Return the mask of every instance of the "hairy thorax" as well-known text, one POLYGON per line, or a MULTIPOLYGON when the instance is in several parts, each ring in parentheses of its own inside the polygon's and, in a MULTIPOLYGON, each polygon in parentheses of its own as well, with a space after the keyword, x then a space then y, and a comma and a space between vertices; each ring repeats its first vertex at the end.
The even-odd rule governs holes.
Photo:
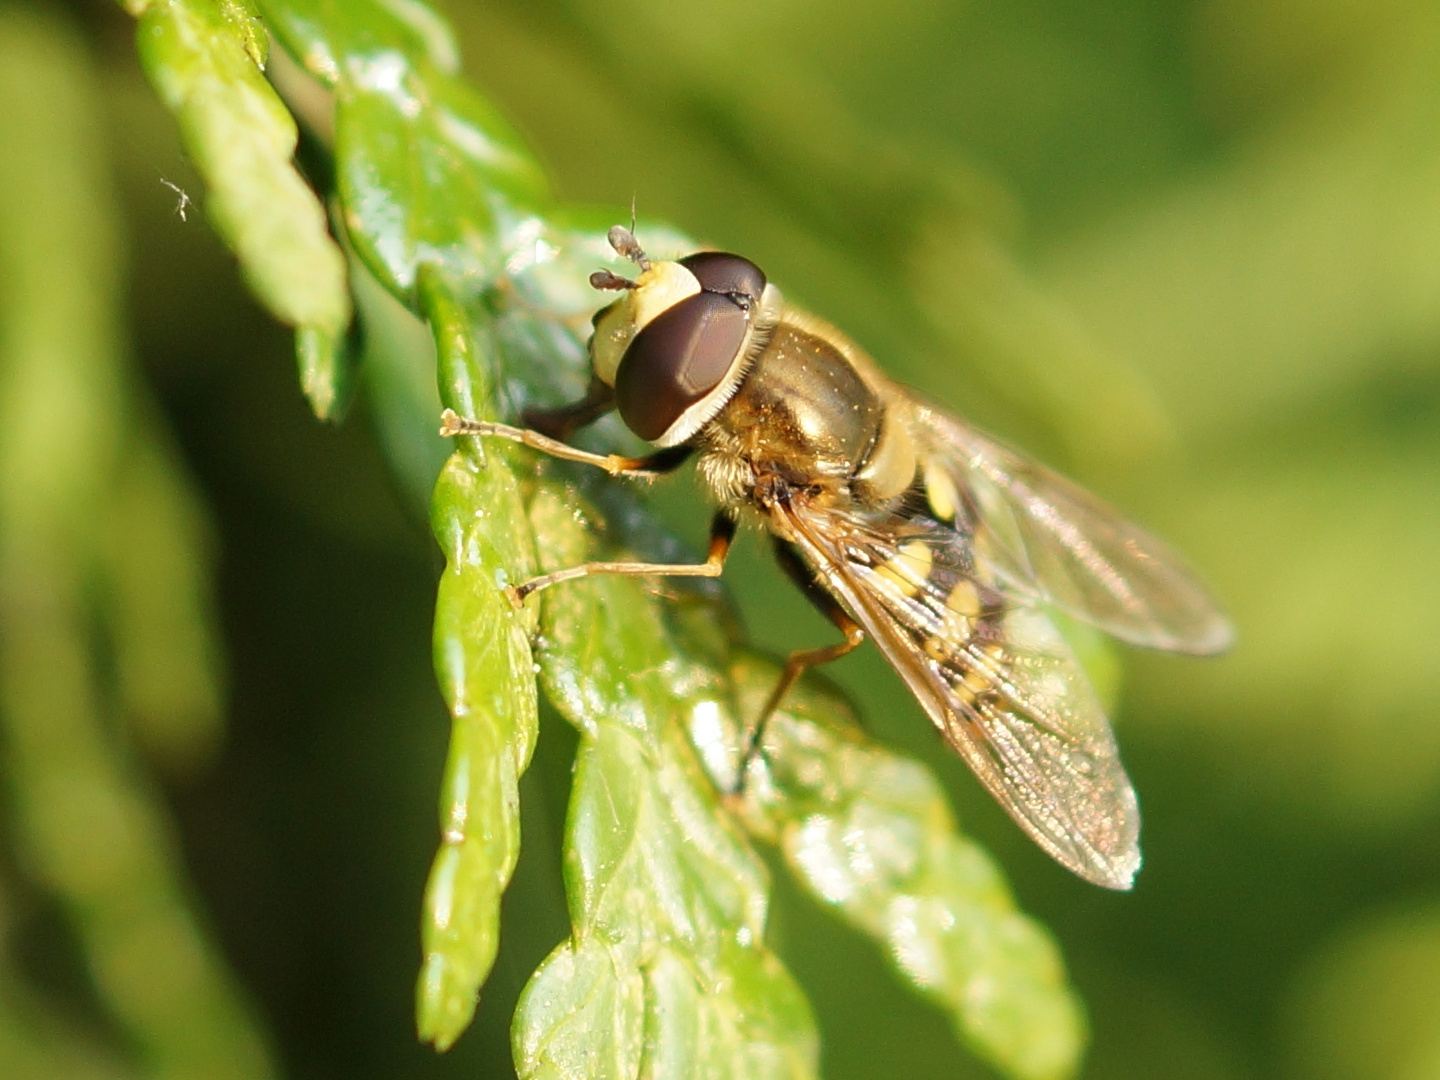
POLYGON ((810 317, 791 309, 767 337, 733 397, 699 435, 699 472, 721 504, 732 510, 752 509, 769 518, 770 505, 776 498, 795 497, 836 508, 870 506, 898 496, 915 478, 915 449, 909 437, 908 413, 893 403, 864 354, 810 317))

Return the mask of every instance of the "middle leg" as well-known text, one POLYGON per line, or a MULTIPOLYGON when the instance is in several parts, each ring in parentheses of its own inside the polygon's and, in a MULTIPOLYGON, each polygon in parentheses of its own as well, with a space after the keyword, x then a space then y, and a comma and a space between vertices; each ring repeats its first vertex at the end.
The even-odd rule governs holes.
POLYGON ((645 576, 694 577, 720 577, 737 529, 735 520, 721 510, 712 517, 709 547, 706 560, 701 563, 679 564, 658 564, 616 561, 587 563, 533 578, 509 590, 515 607, 521 606, 528 595, 555 584, 596 574, 611 574, 645 576))

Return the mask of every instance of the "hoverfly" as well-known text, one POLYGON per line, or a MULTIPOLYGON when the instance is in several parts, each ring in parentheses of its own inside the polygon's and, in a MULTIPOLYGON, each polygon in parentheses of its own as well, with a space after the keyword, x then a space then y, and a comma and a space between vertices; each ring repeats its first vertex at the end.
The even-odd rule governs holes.
POLYGON ((893 383, 842 332, 786 302, 757 265, 737 255, 706 250, 675 261, 650 261, 630 230, 618 225, 608 233, 611 246, 640 269, 634 281, 602 269, 590 277, 594 288, 621 293, 593 319, 591 390, 584 400, 518 428, 445 414, 442 433, 499 436, 621 475, 654 475, 698 454, 697 470, 717 504, 707 561, 698 564, 592 563, 537 577, 512 591, 517 603, 540 588, 593 573, 718 577, 740 520, 757 521, 771 534, 781 566, 845 636, 839 644, 792 653, 751 739, 803 671, 846 654, 870 636, 978 779, 1040 847, 1080 877, 1109 888, 1128 889, 1140 864, 1138 805, 1097 694, 1049 612, 1062 611, 1131 644, 1193 654, 1219 653, 1232 639, 1229 624, 1176 554, 1099 499, 893 383), (646 459, 587 453, 562 441, 576 428, 617 407, 628 428, 658 449, 646 459))

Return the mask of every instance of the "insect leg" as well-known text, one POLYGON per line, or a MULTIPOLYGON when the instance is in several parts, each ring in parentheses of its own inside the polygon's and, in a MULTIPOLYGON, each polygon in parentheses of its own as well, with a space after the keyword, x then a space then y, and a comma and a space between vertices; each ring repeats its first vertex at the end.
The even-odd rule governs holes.
POLYGON ((592 562, 537 577, 525 582, 511 590, 512 601, 518 606, 532 593, 558 583, 596 574, 612 574, 648 576, 695 577, 719 577, 736 531, 736 521, 720 510, 712 520, 708 555, 703 563, 681 564, 653 564, 637 562, 592 562))
POLYGON ((782 675, 749 733, 738 773, 742 786, 750 763, 759 752, 767 723, 790 689, 808 668, 821 665, 840 658, 857 648, 865 640, 865 632, 832 595, 818 583, 793 546, 777 537, 773 537, 776 558, 782 569, 812 602, 845 636, 845 641, 825 647, 792 652, 787 659, 782 675))
POLYGON ((614 389, 593 376, 584 399, 554 410, 527 410, 524 415, 526 425, 546 436, 564 442, 578 429, 587 425, 615 408, 614 389))
POLYGON ((671 447, 640 459, 613 454, 598 454, 585 451, 536 431, 501 423, 461 417, 452 410, 446 409, 442 414, 441 436, 473 435, 503 438, 525 445, 559 459, 574 461, 604 469, 612 475, 651 478, 678 468, 694 451, 688 446, 671 447))

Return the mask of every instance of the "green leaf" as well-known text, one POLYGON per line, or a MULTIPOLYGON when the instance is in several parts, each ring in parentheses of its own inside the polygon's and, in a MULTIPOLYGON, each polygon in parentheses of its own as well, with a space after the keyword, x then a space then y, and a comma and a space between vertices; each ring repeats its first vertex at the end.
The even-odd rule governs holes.
POLYGON ((439 72, 452 75, 459 69, 459 51, 447 23, 425 4, 415 2, 387 3, 382 0, 261 0, 261 6, 275 31, 305 68, 328 85, 335 86, 346 71, 382 56, 395 55, 407 61, 428 61, 439 72))
POLYGON ((363 327, 360 371, 365 385, 367 406, 391 469, 403 483, 415 506, 425 506, 433 492, 436 477, 455 446, 439 435, 435 419, 443 410, 436 379, 436 347, 430 327, 383 287, 356 256, 351 257, 351 280, 355 295, 359 324, 363 327))
POLYGON ((458 277, 470 277, 472 286, 488 283, 503 269, 496 232, 545 197, 544 179, 488 106, 464 85, 409 66, 379 64, 357 68, 340 90, 336 131, 339 183, 348 225, 358 250, 374 273, 399 296, 409 295, 420 263, 442 266, 458 277))
POLYGON ((417 1024, 422 1038, 446 1050, 470 1022, 480 987, 492 966, 498 944, 500 899, 514 869, 520 844, 518 780, 533 752, 537 725, 534 665, 529 644, 530 621, 512 606, 502 588, 509 581, 522 580, 534 571, 523 505, 516 480, 496 454, 484 466, 457 452, 442 473, 433 502, 433 528, 448 561, 437 594, 434 643, 437 677, 454 720, 439 804, 442 845, 433 865, 426 892, 423 931, 424 960, 417 988, 417 1024))
MULTIPOLYGON (((296 3, 266 5, 282 37, 310 71, 337 88, 336 155, 341 218, 354 251, 384 286, 424 315, 431 325, 443 402, 470 415, 493 415, 496 357, 486 291, 501 270, 497 229, 517 205, 543 195, 544 179, 517 139, 480 98, 446 73, 455 67, 453 43, 443 23, 419 5, 296 3)), ((516 482, 502 455, 473 445, 448 463, 432 500, 432 526, 449 563, 436 600, 435 663, 454 724, 441 797, 441 845, 429 877, 422 923, 424 958, 417 985, 417 1027, 422 1038, 446 1050, 467 1026, 498 946, 500 899, 513 872, 520 844, 517 780, 529 761, 535 737, 535 676, 523 619, 512 610, 501 589, 507 581, 523 580, 532 562, 530 537, 516 482)), ((425 468, 439 415, 398 356, 381 359, 377 378, 394 391, 385 408, 391 447, 403 448, 407 476, 425 468)), ((366 306, 381 321, 389 316, 372 296, 366 306)))
MULTIPOLYGON (((39 902, 63 914, 92 990, 86 1027, 104 1026, 150 1076, 259 1080, 275 1075, 268 1048, 193 902, 169 811, 124 735, 143 730, 147 742, 183 757, 214 737, 218 692, 205 647, 214 640, 199 523, 150 405, 126 368, 119 228, 103 125, 108 114, 91 77, 86 47, 57 20, 0 11, 0 270, 0 623, 0 735, 7 835, 15 849, 10 863, 37 893, 6 909, 39 902), (134 710, 129 731, 114 722, 124 709, 134 710), (107 632, 114 651, 96 647, 107 632)), ((93 1075, 100 1072, 62 1050, 51 1056, 49 1072, 15 1040, 23 1031, 0 1030, 0 1075, 23 1076, 30 1056, 38 1075, 93 1075)), ((0 1015, 17 997, 9 982, 0 993, 0 1015)))
MULTIPOLYGON (((55 1080, 58 1076, 70 1080, 142 1080, 142 1075, 127 1063, 123 1064, 92 1044, 78 1024, 46 1013, 43 997, 25 993, 15 972, 3 969, 0 973, 0 1072, 9 1080, 55 1080)), ((9 901, 9 897, 0 895, 0 902, 9 901)))
POLYGON ((273 0, 265 5, 282 37, 305 68, 337 91, 335 150, 338 180, 348 230, 356 249, 374 274, 398 296, 410 299, 421 264, 441 266, 472 289, 484 288, 503 270, 497 238, 549 198, 545 177, 517 134, 485 100, 451 74, 457 66, 455 46, 445 23, 421 4, 390 5, 273 0))
MULTIPOLYGON (((432 501, 432 529, 448 560, 437 597, 434 637, 436 671, 454 722, 441 797, 441 844, 427 886, 423 932, 425 956, 417 987, 417 1024, 421 1037, 444 1051, 471 1021, 479 990, 494 961, 499 935, 500 900, 518 859, 520 839, 518 779, 530 761, 536 735, 536 677, 529 641, 534 621, 512 606, 503 588, 534 575, 532 541, 519 486, 499 447, 484 455, 454 454, 442 473, 432 501)), ((485 355, 476 347, 486 326, 482 316, 467 311, 440 276, 424 268, 424 296, 442 367, 471 406, 486 400, 485 355)))
MULTIPOLYGON (((766 728, 766 759, 751 766, 743 803, 746 822, 756 834, 778 845, 798 879, 822 902, 877 941, 904 980, 951 1013, 957 1032, 978 1055, 1020 1080, 1054 1080, 1074 1074, 1085 1045, 1085 1025, 1079 1002, 1067 985, 1058 949, 1046 930, 1018 911, 998 868, 981 848, 958 832, 939 782, 921 764, 865 741, 854 727, 836 727, 836 719, 850 720, 848 704, 816 680, 807 680, 789 694, 766 728)), ((731 667, 743 717, 758 715, 781 672, 773 661, 742 650, 731 667)), ((716 728, 708 723, 691 735, 703 745, 716 746, 716 728)))
POLYGON ((178 119, 189 154, 210 188, 204 204, 219 233, 239 258, 243 274, 258 297, 279 320, 305 331, 304 349, 314 350, 319 340, 339 341, 351 314, 343 254, 328 233, 323 207, 290 162, 298 139, 294 120, 261 74, 259 44, 265 35, 246 8, 234 2, 221 6, 200 0, 172 0, 135 6, 140 19, 137 35, 140 57, 154 88, 178 119))
POLYGON ((322 420, 337 421, 343 417, 354 394, 355 372, 358 363, 352 333, 338 336, 317 327, 303 326, 296 331, 296 348, 301 388, 317 417, 322 420))
MULTIPOLYGON (((574 934, 542 965, 523 994, 513 1029, 517 1069, 522 1077, 806 1077, 815 1075, 818 1045, 807 1002, 763 940, 768 899, 764 868, 726 816, 678 721, 726 707, 729 689, 721 673, 681 657, 643 583, 614 576, 585 579, 545 594, 540 651, 542 677, 548 696, 582 734, 567 831, 565 870, 574 934)), ((591 544, 573 490, 545 483, 531 504, 536 533, 544 535, 543 570, 584 562, 591 544)))
POLYGON ((141 436, 130 441, 107 493, 106 527, 95 530, 94 538, 107 580, 108 617, 119 690, 131 734, 150 757, 178 773, 192 775, 218 751, 223 731, 222 650, 210 611, 210 537, 198 498, 172 450, 141 436))
MULTIPOLYGON (((468 416, 491 416, 495 410, 494 388, 499 361, 494 338, 493 319, 483 303, 467 303, 455 278, 427 263, 419 269, 419 296, 420 306, 434 333, 441 399, 446 405, 468 416)), ((481 459, 485 456, 481 443, 471 441, 471 445, 481 459)))

